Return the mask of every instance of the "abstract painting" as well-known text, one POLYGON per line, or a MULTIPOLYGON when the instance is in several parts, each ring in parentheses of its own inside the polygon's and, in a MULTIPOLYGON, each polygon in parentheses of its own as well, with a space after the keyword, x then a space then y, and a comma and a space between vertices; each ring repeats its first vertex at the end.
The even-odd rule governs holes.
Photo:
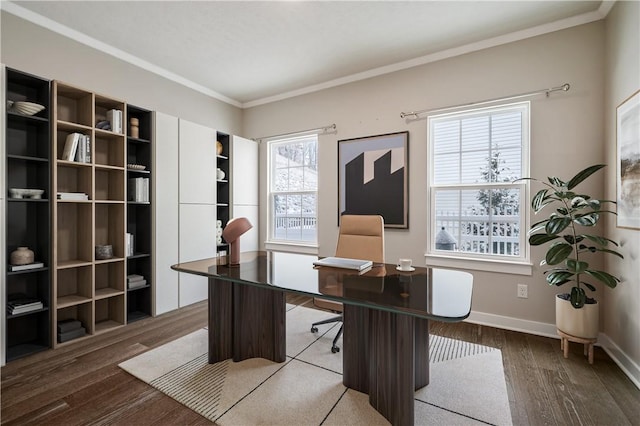
POLYGON ((617 164, 618 168, 617 185, 617 227, 640 229, 640 90, 622 103, 617 109, 617 164))
POLYGON ((338 223, 342 214, 378 214, 384 218, 385 228, 408 228, 408 207, 409 203, 408 182, 408 149, 409 135, 406 131, 395 133, 342 140, 338 140, 338 172, 339 200, 338 223))

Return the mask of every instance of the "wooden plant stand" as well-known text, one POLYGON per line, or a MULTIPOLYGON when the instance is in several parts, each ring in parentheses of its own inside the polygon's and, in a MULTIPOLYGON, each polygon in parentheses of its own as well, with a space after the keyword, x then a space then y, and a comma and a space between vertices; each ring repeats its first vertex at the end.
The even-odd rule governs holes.
POLYGON ((557 333, 561 338, 561 350, 563 350, 564 358, 568 358, 569 346, 570 341, 584 344, 584 355, 588 357, 589 364, 593 364, 594 344, 597 340, 597 338, 584 338, 572 336, 565 333, 557 329, 557 333))

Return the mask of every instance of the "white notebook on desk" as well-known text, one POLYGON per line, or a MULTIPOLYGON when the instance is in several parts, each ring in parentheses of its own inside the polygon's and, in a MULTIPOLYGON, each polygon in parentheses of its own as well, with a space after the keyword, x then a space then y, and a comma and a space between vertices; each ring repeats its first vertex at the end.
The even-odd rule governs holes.
POLYGON ((313 262, 317 266, 324 266, 362 271, 372 267, 372 261, 368 260, 356 259, 337 257, 326 257, 313 262))

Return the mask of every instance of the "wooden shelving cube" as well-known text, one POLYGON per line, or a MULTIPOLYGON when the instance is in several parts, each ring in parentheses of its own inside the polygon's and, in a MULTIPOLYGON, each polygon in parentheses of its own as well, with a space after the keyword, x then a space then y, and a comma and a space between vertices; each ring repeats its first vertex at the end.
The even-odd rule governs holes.
POLYGON ((95 193, 94 197, 95 201, 116 201, 125 202, 125 175, 123 169, 117 170, 96 166, 94 171, 95 177, 95 193))
POLYGON ((56 306, 59 309, 91 302, 93 295, 92 281, 93 279, 93 266, 88 266, 60 269, 57 272, 57 283, 56 306))
POLYGON ((63 203, 59 202, 57 204, 56 245, 57 249, 57 263, 58 267, 62 267, 65 263, 72 262, 92 262, 94 250, 93 237, 93 223, 92 206, 90 203, 68 202, 63 203))

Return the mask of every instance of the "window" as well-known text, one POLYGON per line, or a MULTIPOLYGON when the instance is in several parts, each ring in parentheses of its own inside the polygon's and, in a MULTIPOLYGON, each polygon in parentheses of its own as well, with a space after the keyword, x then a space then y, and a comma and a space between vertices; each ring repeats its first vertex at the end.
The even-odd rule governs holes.
POLYGON ((522 261, 528 258, 525 241, 527 224, 525 219, 527 206, 525 184, 512 182, 528 172, 529 102, 433 116, 429 118, 430 165, 429 186, 430 221, 429 238, 429 254, 484 259, 522 261))
POLYGON ((317 135, 306 135, 308 136, 279 140, 269 141, 269 242, 289 242, 316 245, 317 241, 317 185, 318 179, 317 156, 317 135))

